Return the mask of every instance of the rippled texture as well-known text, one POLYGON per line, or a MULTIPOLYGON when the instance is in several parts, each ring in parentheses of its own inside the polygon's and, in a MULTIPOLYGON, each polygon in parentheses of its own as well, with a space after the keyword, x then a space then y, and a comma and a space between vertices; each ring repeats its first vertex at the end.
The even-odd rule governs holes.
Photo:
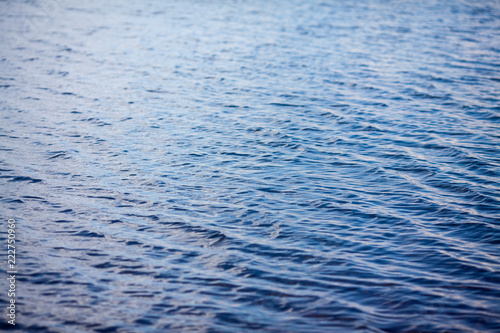
MULTIPOLYGON (((19 224, 18 327, 28 332, 457 332, 500 331, 499 189, 500 143, 500 3, 496 1, 248 1, 58 1, 1 1, 0 8, 1 205, 4 219, 15 217, 19 224)), ((1 306, 6 306, 6 296, 1 292, 1 306)), ((0 290, 8 289, 4 278, 0 290)))

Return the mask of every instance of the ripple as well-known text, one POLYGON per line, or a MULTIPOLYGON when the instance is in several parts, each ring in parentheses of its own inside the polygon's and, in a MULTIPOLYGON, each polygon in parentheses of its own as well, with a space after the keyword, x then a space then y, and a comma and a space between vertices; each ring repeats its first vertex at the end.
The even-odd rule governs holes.
POLYGON ((0 180, 3 190, 0 205, 5 214, 18 219, 19 265, 19 328, 28 332, 147 332, 491 332, 500 330, 498 303, 500 298, 499 167, 498 25, 500 8, 495 0, 470 3, 371 1, 346 2, 294 1, 243 2, 239 1, 199 2, 195 8, 181 1, 140 3, 111 1, 104 4, 92 0, 81 4, 0 1, 2 43, 0 180))

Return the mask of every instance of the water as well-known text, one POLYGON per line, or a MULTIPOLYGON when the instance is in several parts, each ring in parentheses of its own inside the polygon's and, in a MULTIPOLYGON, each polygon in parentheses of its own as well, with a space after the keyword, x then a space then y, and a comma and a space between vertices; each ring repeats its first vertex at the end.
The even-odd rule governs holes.
MULTIPOLYGON (((500 223, 499 204, 500 128, 500 2, 496 1, 253 1, 69 1, 7 1, 0 2, 1 207, 3 219, 14 218, 18 221, 18 330, 24 332, 500 332, 500 223)), ((1 279, 1 307, 7 306, 6 279, 1 279)), ((3 314, 2 329, 9 327, 3 314)))

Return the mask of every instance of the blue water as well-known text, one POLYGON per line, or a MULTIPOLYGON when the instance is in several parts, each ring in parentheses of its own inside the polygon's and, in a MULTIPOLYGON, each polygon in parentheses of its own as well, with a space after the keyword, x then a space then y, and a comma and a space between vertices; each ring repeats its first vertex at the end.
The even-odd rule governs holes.
MULTIPOLYGON (((6 1, 0 1, 0 150, 1 216, 18 220, 18 331, 28 332, 500 332, 500 1, 491 1, 329 1, 325 0, 185 1, 6 1)), ((7 280, 0 278, 0 306, 7 306, 7 280)), ((8 329, 3 311, 0 329, 8 329)), ((2 232, 0 242, 6 244, 6 232, 2 232)))

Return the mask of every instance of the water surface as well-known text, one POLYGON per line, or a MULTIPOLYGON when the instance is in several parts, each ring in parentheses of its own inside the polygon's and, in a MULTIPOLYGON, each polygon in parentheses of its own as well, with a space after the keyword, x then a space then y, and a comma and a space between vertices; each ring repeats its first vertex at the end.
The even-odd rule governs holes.
MULTIPOLYGON (((18 219, 18 328, 24 332, 500 332, 500 223, 499 204, 500 128, 500 3, 496 1, 282 1, 278 0, 234 1, 14 1, 0 1, 0 176, 2 217, 18 219)), ((5 293, 1 292, 1 307, 7 304, 5 293)))

